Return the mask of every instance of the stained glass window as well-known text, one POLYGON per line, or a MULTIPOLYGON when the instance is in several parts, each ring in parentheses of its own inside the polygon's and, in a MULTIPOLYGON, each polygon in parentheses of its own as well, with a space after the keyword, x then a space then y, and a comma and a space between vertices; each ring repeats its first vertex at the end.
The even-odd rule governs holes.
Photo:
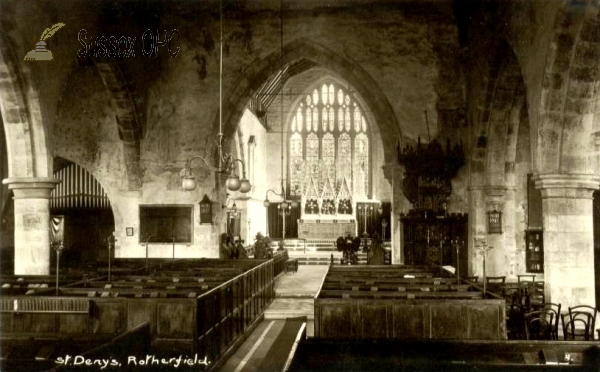
POLYGON ((292 194, 297 194, 301 192, 302 186, 302 176, 303 154, 302 148, 303 140, 301 135, 296 132, 291 136, 290 143, 290 188, 292 194))
MULTIPOLYGON (((368 126, 359 103, 353 99, 351 92, 332 83, 328 82, 316 87, 299 102, 290 123, 289 162, 290 188, 293 193, 301 193, 306 202, 316 203, 317 207, 305 208, 305 213, 321 213, 325 210, 333 211, 333 207, 319 208, 322 203, 337 203, 341 200, 349 204, 353 197, 364 197, 368 195, 369 185, 369 158, 370 154, 368 126)), ((346 205, 341 213, 348 213, 346 205)))
POLYGON ((354 193, 361 196, 366 196, 368 193, 368 166, 369 162, 368 149, 368 139, 364 133, 360 133, 355 138, 354 174, 354 193))
POLYGON ((319 140, 315 133, 311 133, 307 135, 306 152, 306 164, 308 168, 307 171, 307 179, 304 181, 309 181, 312 177, 317 183, 319 180, 319 176, 320 172, 319 165, 319 140))
POLYGON ((322 154, 323 166, 321 174, 321 183, 325 184, 329 180, 335 184, 336 179, 335 158, 335 140, 332 133, 326 133, 323 137, 321 142, 322 144, 322 154))
POLYGON ((350 137, 348 133, 342 133, 338 139, 337 167, 340 182, 345 178, 352 181, 352 160, 351 145, 351 141, 350 137))

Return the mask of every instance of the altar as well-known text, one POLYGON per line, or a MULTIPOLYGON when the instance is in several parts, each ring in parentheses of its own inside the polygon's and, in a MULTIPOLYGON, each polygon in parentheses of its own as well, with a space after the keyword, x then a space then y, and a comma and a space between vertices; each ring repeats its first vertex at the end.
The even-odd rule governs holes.
POLYGON ((298 238, 303 239, 336 239, 341 236, 354 235, 356 234, 356 224, 355 220, 345 219, 341 220, 333 219, 300 219, 298 222, 298 238))

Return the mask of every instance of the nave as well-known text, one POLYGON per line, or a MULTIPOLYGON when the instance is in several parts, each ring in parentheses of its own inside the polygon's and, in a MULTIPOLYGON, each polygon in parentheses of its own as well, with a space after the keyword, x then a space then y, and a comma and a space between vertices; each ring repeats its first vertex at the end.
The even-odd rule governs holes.
MULTIPOLYGON (((305 337, 314 337, 314 299, 328 270, 328 266, 320 265, 299 265, 297 273, 284 273, 275 280, 275 297, 273 301, 264 312, 264 319, 241 346, 224 364, 220 371, 245 372, 260 372, 265 371, 259 367, 265 365, 268 352, 281 334, 287 319, 306 318, 305 337)), ((290 354, 290 350, 284 350, 286 356, 290 354)))

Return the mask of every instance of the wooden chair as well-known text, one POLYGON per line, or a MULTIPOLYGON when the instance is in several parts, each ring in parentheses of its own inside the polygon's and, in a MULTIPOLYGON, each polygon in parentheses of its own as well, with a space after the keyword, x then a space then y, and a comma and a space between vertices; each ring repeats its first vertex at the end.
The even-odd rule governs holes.
POLYGON ((553 340, 558 340, 558 330, 560 320, 561 308, 561 304, 552 303, 548 302, 549 303, 544 303, 542 310, 550 311, 554 312, 554 322, 553 326, 552 331, 553 340))
POLYGON ((504 288, 505 284, 506 276, 490 276, 486 277, 486 285, 487 283, 486 289, 492 292, 494 292, 502 296, 504 296, 504 288))
POLYGON ((526 336, 528 340, 553 340, 554 310, 539 310, 527 313, 524 315, 526 336))
POLYGON ((539 281, 534 283, 533 284, 531 290, 529 294, 530 298, 530 306, 535 309, 539 309, 543 307, 545 303, 545 296, 544 289, 545 281, 539 281))
MULTIPOLYGON (((579 334, 583 333, 586 340, 594 340, 594 332, 596 319, 597 309, 594 307, 587 305, 578 305, 573 307, 569 307, 568 309, 571 320, 583 319, 588 323, 589 329, 585 333, 581 330, 574 329, 574 332, 579 334)), ((581 323, 579 321, 573 324, 576 325, 581 323)))
POLYGON ((592 320, 591 314, 587 312, 569 312, 561 315, 563 327, 563 335, 565 341, 570 341, 589 340, 593 338, 591 326, 592 320))
POLYGON ((507 335, 509 340, 519 340, 526 339, 525 322, 524 316, 526 312, 525 308, 517 302, 514 302, 507 307, 506 327, 507 329, 507 335))
POLYGON ((520 284, 525 284, 534 283, 536 275, 534 274, 524 274, 520 275, 517 275, 519 285, 520 284))

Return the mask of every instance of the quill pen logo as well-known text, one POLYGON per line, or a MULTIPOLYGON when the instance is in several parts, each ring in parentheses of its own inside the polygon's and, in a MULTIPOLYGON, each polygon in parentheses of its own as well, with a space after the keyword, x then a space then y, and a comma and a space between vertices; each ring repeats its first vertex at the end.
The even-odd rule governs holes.
POLYGON ((36 44, 36 48, 28 52, 24 58, 25 61, 48 61, 53 60, 53 56, 51 51, 46 48, 46 44, 45 40, 49 39, 52 36, 61 28, 66 25, 63 23, 57 23, 52 26, 45 29, 40 38, 40 41, 36 44))

